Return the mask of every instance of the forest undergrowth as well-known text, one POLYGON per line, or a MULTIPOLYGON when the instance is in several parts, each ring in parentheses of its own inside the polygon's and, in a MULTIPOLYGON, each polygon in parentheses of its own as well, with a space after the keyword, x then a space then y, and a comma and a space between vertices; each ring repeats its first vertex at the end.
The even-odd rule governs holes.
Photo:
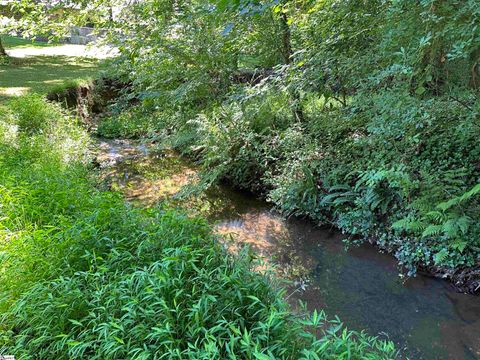
POLYGON ((117 39, 123 54, 114 61, 114 75, 131 84, 131 89, 113 107, 97 129, 102 136, 150 139, 175 148, 203 165, 203 187, 222 181, 256 192, 270 201, 285 214, 307 217, 319 224, 333 225, 350 235, 350 243, 369 241, 394 254, 406 275, 414 275, 418 268, 452 280, 459 290, 474 293, 480 291, 480 171, 479 30, 480 7, 476 1, 327 1, 219 1, 209 8, 206 1, 177 8, 164 5, 165 16, 156 22, 149 21, 150 14, 158 10, 157 5, 148 2, 133 11, 140 21, 123 27, 130 39, 117 39), (150 25, 144 30, 142 21, 150 25))
POLYGON ((345 329, 338 319, 328 320, 324 312, 293 311, 284 299, 285 294, 277 280, 269 275, 251 271, 257 261, 248 256, 227 254, 205 219, 187 216, 181 209, 171 209, 161 205, 150 210, 134 207, 123 200, 120 194, 98 190, 92 165, 90 137, 80 121, 37 94, 13 99, 0 107, 0 311, 0 354, 15 354, 17 359, 241 359, 391 359, 397 356, 392 343, 345 329))

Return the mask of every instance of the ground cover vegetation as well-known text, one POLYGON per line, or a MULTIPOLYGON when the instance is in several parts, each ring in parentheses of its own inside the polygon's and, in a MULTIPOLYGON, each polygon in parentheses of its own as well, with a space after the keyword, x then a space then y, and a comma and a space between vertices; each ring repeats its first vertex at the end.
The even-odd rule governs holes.
MULTIPOLYGON (((480 154, 479 48, 480 38, 480 5, 475 0, 372 0, 368 1, 306 0, 257 1, 232 0, 204 1, 147 0, 128 6, 122 2, 94 0, 88 3, 71 1, 75 11, 64 13, 69 22, 88 20, 107 31, 108 41, 118 46, 121 55, 110 63, 111 74, 129 86, 97 128, 101 136, 148 138, 180 150, 203 165, 203 188, 221 179, 263 195, 287 214, 306 216, 322 224, 333 224, 352 236, 352 241, 373 240, 393 253, 410 274, 422 267, 449 275, 479 267, 480 154)), ((2 110, 2 186, 2 229, 5 284, 0 307, 4 310, 2 340, 7 349, 31 356, 122 358, 135 357, 238 358, 372 358, 393 356, 391 346, 355 333, 321 330, 317 341, 308 331, 313 323, 324 323, 324 314, 303 321, 289 312, 267 278, 249 271, 249 262, 223 256, 204 222, 167 209, 139 210, 127 206, 114 194, 97 192, 86 179, 85 134, 49 107, 29 105, 41 100, 30 98, 24 104, 22 98, 2 110)), ((27 6, 21 27, 33 23, 40 27, 48 24, 36 20, 42 2, 26 0, 14 6, 27 6)), ((463 289, 473 292, 480 290, 478 276, 463 289)))
POLYGON ((0 59, 0 101, 4 101, 14 96, 30 93, 40 93, 45 94, 53 92, 59 92, 63 89, 71 88, 75 88, 80 85, 90 83, 100 72, 103 64, 97 59, 69 56, 49 55, 50 50, 54 55, 55 47, 59 44, 51 44, 43 42, 35 42, 11 36, 2 36, 2 41, 6 51, 39 48, 44 48, 45 55, 26 56, 26 57, 5 56, 0 59))
MULTIPOLYGON (((433 0, 403 1, 372 0, 366 1, 306 0, 277 1, 147 1, 132 8, 125 8, 109 26, 121 28, 122 38, 115 38, 122 54, 115 62, 115 74, 132 84, 132 91, 119 101, 99 127, 101 136, 150 137, 169 144, 203 163, 205 186, 221 179, 262 194, 287 214, 306 216, 322 224, 333 224, 357 241, 371 240, 394 254, 410 275, 420 268, 447 275, 478 268, 480 258, 479 191, 480 120, 479 116, 480 6, 477 1, 433 0), (131 107, 133 97, 139 105, 131 107), (135 20, 121 22, 122 17, 135 20)), ((474 292, 479 290, 478 278, 462 289, 474 292)))
POLYGON ((255 261, 250 257, 235 257, 227 255, 204 219, 188 217, 180 211, 159 207, 147 210, 133 207, 124 201, 119 194, 97 190, 91 166, 90 138, 78 119, 65 113, 59 106, 48 102, 40 94, 16 98, 0 106, 0 284, 0 354, 14 354, 19 359, 225 359, 340 359, 393 359, 396 355, 393 344, 344 329, 338 320, 328 321, 324 313, 292 312, 276 282, 268 276, 250 271, 255 261))

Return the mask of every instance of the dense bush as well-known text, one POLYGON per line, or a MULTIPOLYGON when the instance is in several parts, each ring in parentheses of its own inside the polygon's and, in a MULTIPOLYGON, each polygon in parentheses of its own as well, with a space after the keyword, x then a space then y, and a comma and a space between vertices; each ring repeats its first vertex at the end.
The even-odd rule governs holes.
POLYGON ((188 217, 180 212, 161 208, 143 210, 129 206, 116 194, 96 190, 88 174, 88 142, 85 132, 55 106, 37 97, 23 97, 0 109, 0 283, 0 353, 15 354, 18 359, 152 359, 156 358, 201 359, 226 358, 257 359, 340 359, 383 359, 396 357, 392 344, 344 329, 338 320, 328 321, 323 312, 310 315, 292 313, 277 285, 270 277, 251 271, 252 261, 249 257, 232 257, 227 254, 210 230, 206 220, 188 217))
POLYGON ((156 128, 153 120, 150 116, 150 114, 143 114, 137 109, 134 110, 116 113, 102 119, 98 126, 97 132, 100 136, 108 138, 135 138, 149 136, 154 136, 156 128))
MULTIPOLYGON (((145 123, 145 117, 127 116, 131 135, 152 134, 200 160, 205 167, 205 185, 224 178, 239 186, 261 192, 286 213, 307 216, 321 223, 332 223, 358 239, 372 239, 395 254, 411 274, 419 266, 451 270, 478 265, 480 260, 480 227, 474 220, 480 210, 475 186, 480 182, 478 135, 480 130, 479 76, 480 7, 477 1, 279 1, 198 1, 178 8, 162 3, 166 15, 152 22, 150 15, 159 9, 159 2, 147 1, 138 8, 124 10, 123 16, 134 13, 141 21, 124 27, 133 37, 127 41, 113 37, 121 44, 123 56, 116 60, 122 76, 130 79, 141 104, 130 114, 151 112, 150 121, 145 123)), ((112 127, 115 120, 110 119, 103 128, 112 127)), ((121 120, 116 126, 126 128, 121 120)))
POLYGON ((157 216, 154 232, 144 235, 145 240, 136 243, 137 249, 125 250, 122 245, 114 244, 109 254, 101 257, 96 251, 86 256, 90 263, 90 269, 36 285, 21 298, 10 311, 15 329, 23 329, 14 335, 14 345, 9 351, 19 355, 33 354, 33 358, 80 358, 89 357, 94 359, 125 358, 146 359, 153 358, 204 359, 236 357, 243 358, 337 358, 343 353, 351 352, 346 358, 387 358, 394 355, 390 346, 361 335, 342 333, 336 322, 328 324, 323 313, 302 321, 291 314, 282 299, 283 294, 273 291, 269 282, 261 276, 250 271, 249 265, 217 255, 223 251, 210 235, 204 223, 188 219, 178 214, 168 212, 157 216), (330 330, 317 340, 307 327, 321 327, 327 325, 330 330))

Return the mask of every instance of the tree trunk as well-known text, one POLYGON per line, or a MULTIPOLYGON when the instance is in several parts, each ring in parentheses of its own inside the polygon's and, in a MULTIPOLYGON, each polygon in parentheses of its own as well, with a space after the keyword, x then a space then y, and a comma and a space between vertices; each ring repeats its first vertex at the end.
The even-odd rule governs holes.
MULTIPOLYGON (((282 53, 285 65, 290 65, 292 60, 291 57, 292 57, 291 32, 290 26, 288 22, 288 17, 286 13, 282 12, 280 20, 281 20, 282 34, 282 53)), ((304 115, 303 110, 301 104, 300 95, 296 89, 291 89, 290 92, 293 99, 291 107, 292 107, 292 112, 295 119, 300 122, 304 122, 304 115)))
POLYGON ((288 18, 287 14, 283 12, 281 15, 282 35, 282 54, 284 58, 284 63, 288 65, 289 64, 291 63, 292 50, 291 43, 291 32, 290 27, 288 23, 288 18))
POLYGON ((3 45, 1 37, 0 38, 0 57, 3 57, 7 56, 6 50, 5 49, 3 45))

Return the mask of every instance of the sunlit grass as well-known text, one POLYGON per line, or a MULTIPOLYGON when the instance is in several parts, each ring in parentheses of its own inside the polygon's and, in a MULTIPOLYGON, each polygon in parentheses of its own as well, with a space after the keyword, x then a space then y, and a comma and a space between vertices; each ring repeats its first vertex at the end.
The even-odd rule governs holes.
MULTIPOLYGON (((44 94, 75 82, 79 83, 88 81, 97 75, 102 66, 101 62, 97 59, 63 56, 44 56, 40 55, 23 58, 11 58, 3 65, 0 64, 0 101, 3 101, 13 96, 23 95, 29 93, 40 93, 44 94)), ((22 47, 37 47, 54 46, 50 44, 34 42, 22 39, 7 37, 4 41, 7 50, 22 47)))
POLYGON ((4 46, 8 49, 18 48, 39 47, 43 47, 56 46, 57 44, 55 43, 41 42, 25 39, 19 37, 7 36, 2 36, 1 38, 4 46))

